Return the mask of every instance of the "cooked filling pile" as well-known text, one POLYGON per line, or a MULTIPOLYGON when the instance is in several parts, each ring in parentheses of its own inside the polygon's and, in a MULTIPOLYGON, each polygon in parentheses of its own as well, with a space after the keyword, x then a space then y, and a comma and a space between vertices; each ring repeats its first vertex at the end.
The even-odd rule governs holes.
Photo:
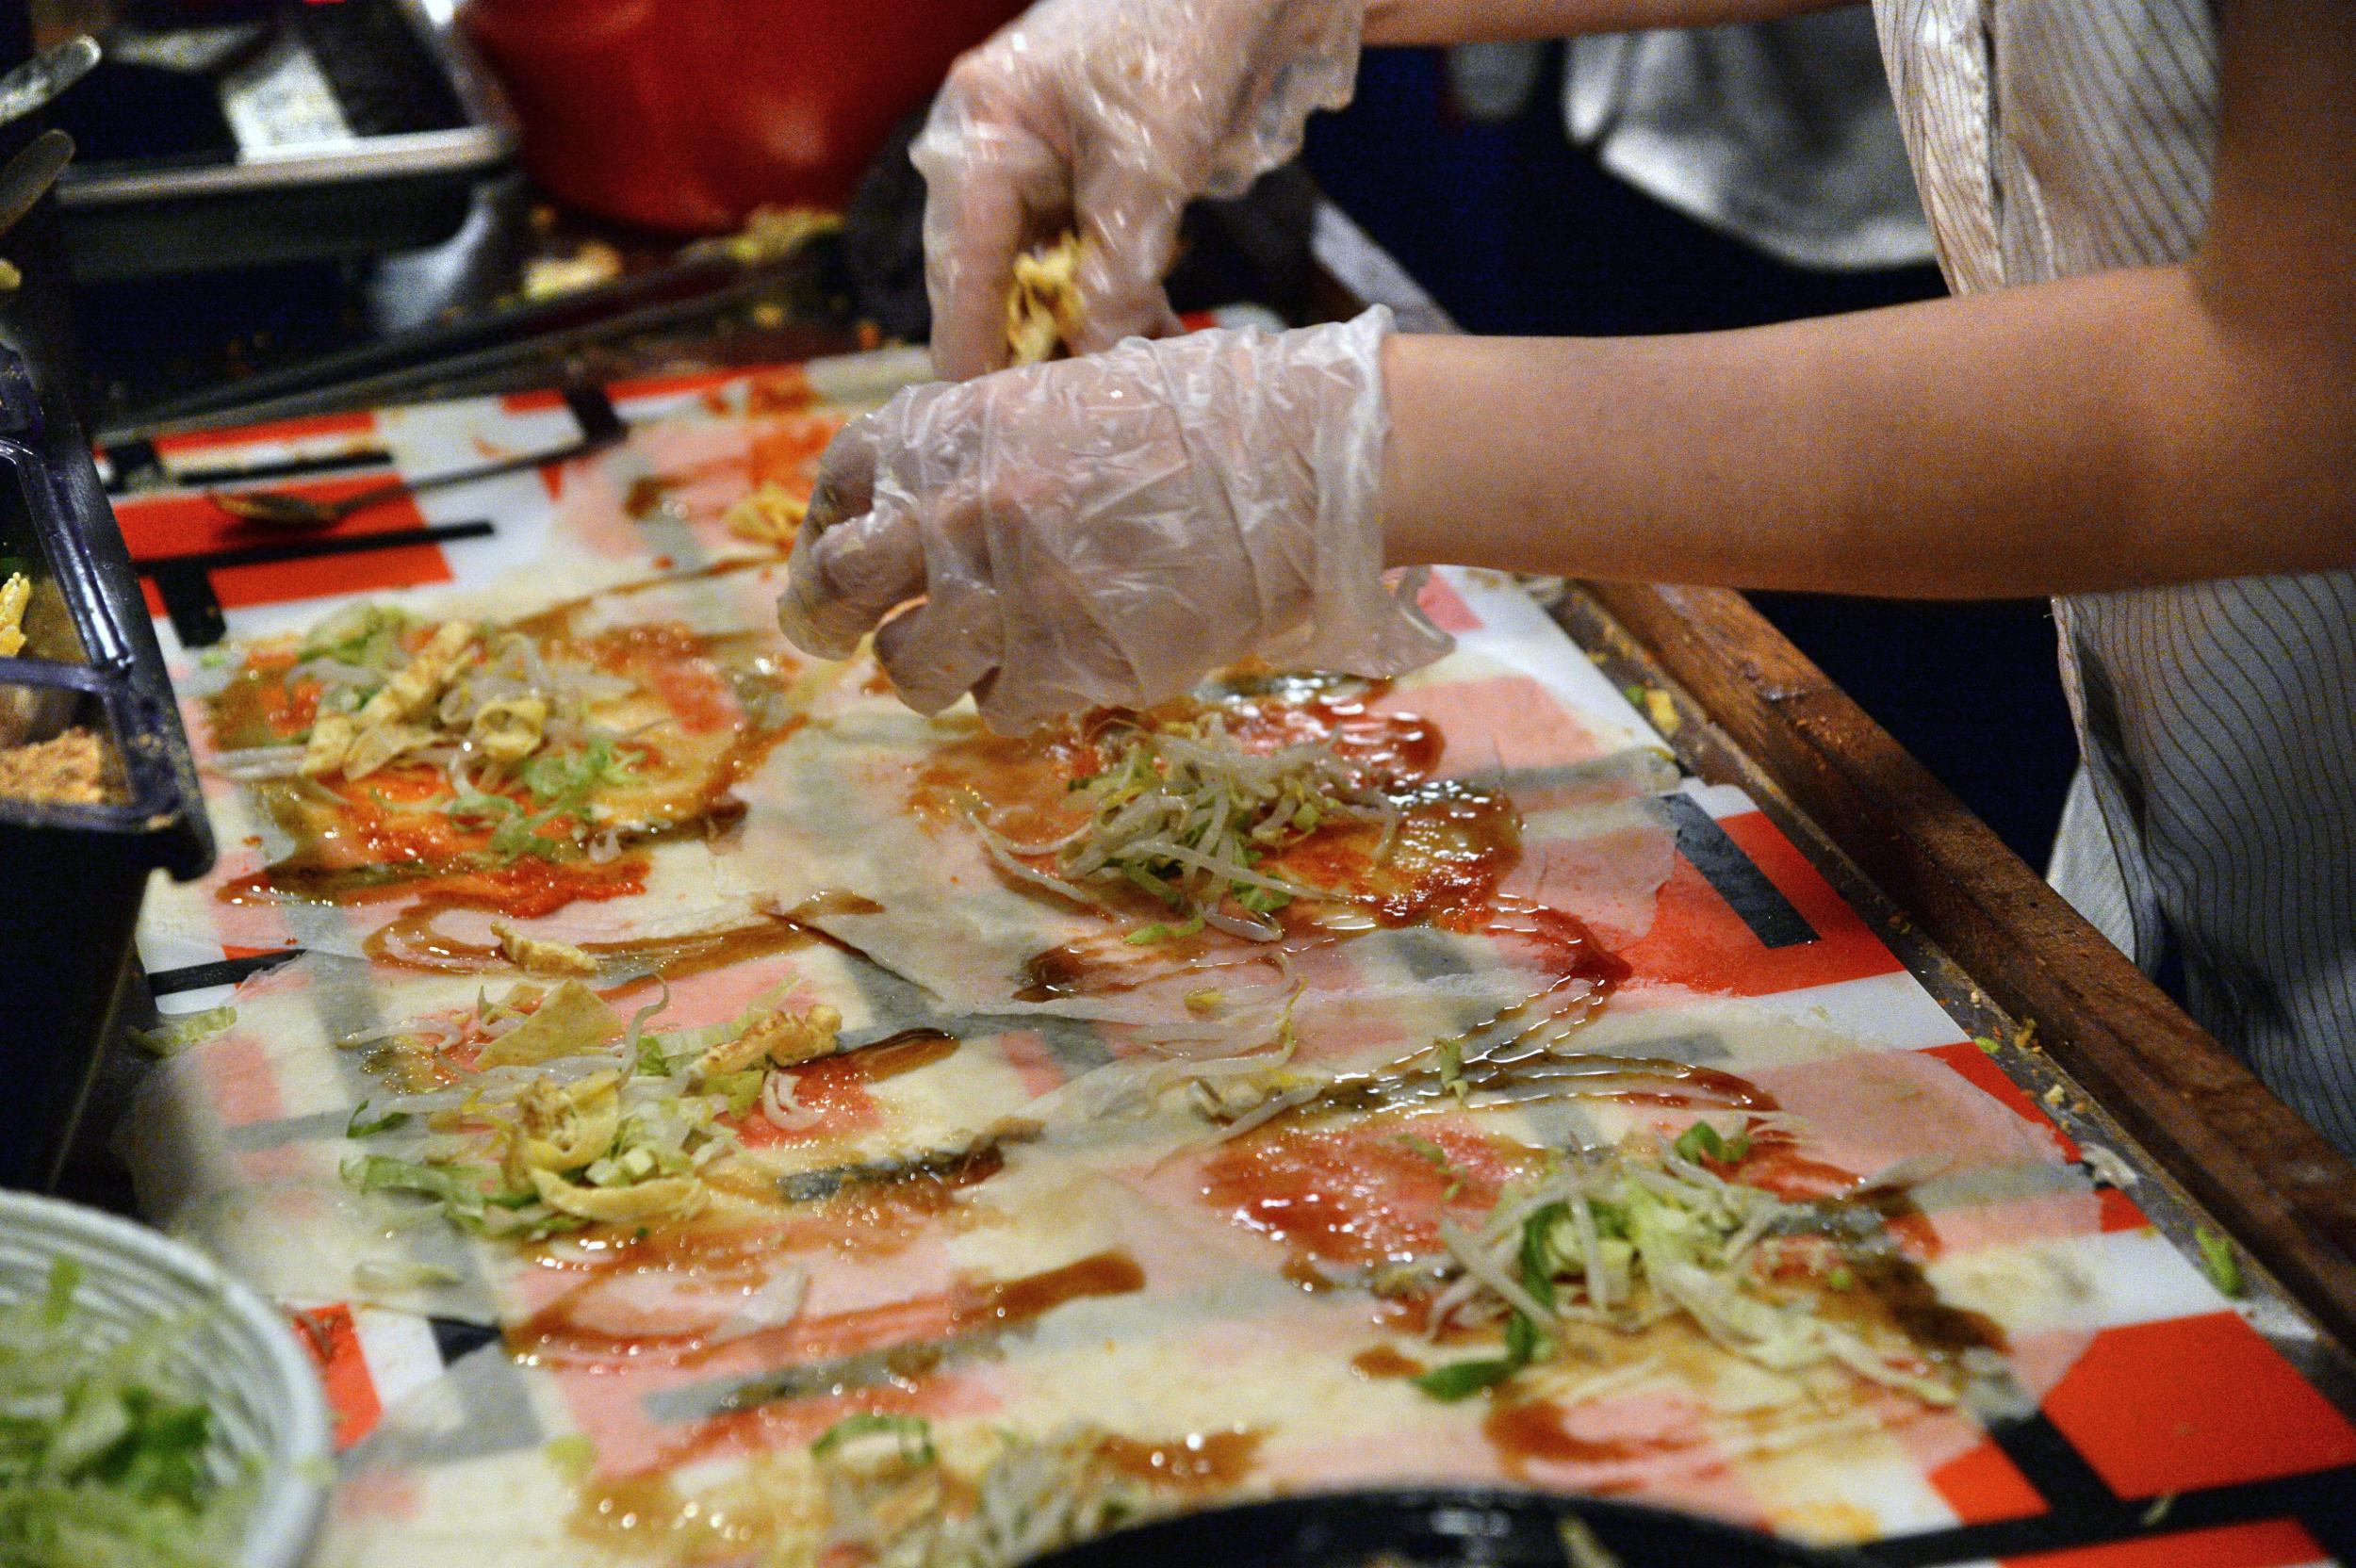
POLYGON ((47 804, 74 805, 122 804, 127 796, 116 750, 106 737, 88 727, 74 726, 45 741, 0 748, 0 797, 47 804))
POLYGON ((429 628, 400 610, 369 603, 346 611, 318 627, 302 644, 281 681, 289 691, 312 681, 321 689, 315 717, 298 745, 253 748, 222 759, 241 777, 364 778, 396 761, 409 760, 445 767, 463 791, 479 779, 522 776, 587 757, 602 743, 605 760, 624 736, 602 729, 592 715, 595 705, 631 694, 634 683, 574 662, 549 659, 521 632, 491 633, 469 622, 449 620, 429 628))
POLYGON ((29 604, 32 583, 24 573, 10 573, 0 584, 0 657, 12 657, 22 652, 26 641, 22 623, 29 604))
POLYGON ((658 1000, 626 1021, 581 979, 567 979, 551 989, 525 982, 455 1018, 417 1021, 345 1042, 354 1046, 391 1044, 384 1067, 440 1086, 398 1098, 378 1113, 362 1104, 346 1130, 354 1140, 388 1139, 390 1152, 359 1154, 344 1163, 343 1179, 362 1191, 408 1193, 430 1200, 472 1233, 532 1240, 597 1223, 634 1223, 689 1217, 710 1201, 704 1173, 740 1145, 731 1121, 756 1113, 781 1129, 805 1128, 816 1119, 795 1100, 795 1077, 783 1070, 835 1054, 840 1017, 823 1004, 791 1014, 759 1003, 722 1024, 652 1035, 644 1026, 663 1004, 658 1000))
POLYGON ((450 791, 434 807, 462 829, 487 833, 493 858, 551 855, 612 839, 621 828, 592 797, 600 786, 632 777, 630 744, 647 726, 627 732, 602 721, 601 713, 641 691, 637 682, 544 650, 532 637, 453 620, 429 626, 394 608, 363 604, 329 619, 305 639, 277 682, 288 694, 317 687, 317 712, 296 742, 225 751, 213 760, 218 770, 242 780, 296 779, 360 784, 396 763, 439 768, 450 791))
POLYGON ((1133 935, 1134 942, 1190 935, 1208 926, 1253 940, 1275 940, 1282 931, 1268 917, 1297 898, 1331 899, 1335 893, 1266 872, 1260 865, 1336 819, 1382 825, 1374 858, 1386 855, 1400 817, 1399 807, 1327 744, 1299 743, 1266 752, 1248 752, 1228 736, 1219 714, 1154 731, 1128 730, 1114 742, 1106 768, 1072 785, 1090 808, 1090 821, 1062 838, 1042 843, 1015 843, 977 821, 995 861, 1011 874, 1082 903, 1097 903, 1094 889, 1135 888, 1169 907, 1171 918, 1133 935), (1023 864, 1023 858, 1052 858, 1052 875, 1023 864))
POLYGON ((1504 1320, 1505 1354, 1439 1366, 1417 1380, 1423 1391, 1442 1399, 1461 1398, 1502 1381, 1546 1353, 1547 1335, 1564 1324, 1585 1323, 1632 1334, 1669 1318, 1684 1317, 1718 1347, 1774 1372, 1792 1373, 1832 1364, 1936 1406, 1955 1403, 1961 1374, 1979 1369, 1979 1358, 1967 1350, 1955 1366, 1941 1366, 1895 1329, 1884 1334, 1846 1326, 1828 1311, 1832 1301, 1859 1288, 1858 1239, 1887 1247, 1875 1216, 1857 1204, 1793 1204, 1710 1168, 1737 1166, 1747 1150, 1747 1134, 1729 1140, 1702 1121, 1670 1146, 1648 1144, 1557 1163, 1540 1179, 1506 1193, 1478 1232, 1442 1221, 1449 1282, 1431 1305, 1434 1331, 1453 1321, 1504 1320))
POLYGON ((81 1269, 68 1258, 53 1266, 45 1293, 0 1312, 0 1562, 26 1568, 217 1568, 232 1562, 252 1494, 250 1479, 227 1476, 209 1453, 213 1419, 203 1396, 173 1372, 174 1351, 189 1329, 186 1321, 155 1323, 113 1345, 75 1301, 81 1269))
POLYGON ((764 481, 729 506, 723 514, 724 525, 736 536, 783 548, 791 547, 809 508, 807 500, 774 481, 764 481))
POLYGON ((1069 233, 1051 246, 1016 256, 1006 311, 1006 339, 1012 365, 1025 366, 1055 358, 1076 343, 1085 317, 1076 276, 1085 253, 1080 237, 1069 233))

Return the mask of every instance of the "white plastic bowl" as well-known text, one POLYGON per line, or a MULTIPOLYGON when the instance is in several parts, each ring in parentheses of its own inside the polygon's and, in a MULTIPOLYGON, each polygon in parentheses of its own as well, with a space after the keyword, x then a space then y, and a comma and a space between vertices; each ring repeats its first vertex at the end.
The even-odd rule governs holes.
POLYGON ((315 1367, 282 1315, 196 1251, 132 1222, 60 1200, 0 1191, 0 1302, 11 1303, 44 1291, 56 1258, 72 1256, 84 1269, 74 1309, 105 1344, 118 1341, 152 1320, 184 1318, 193 1322, 177 1371, 212 1409, 212 1439, 225 1469, 254 1461, 264 1478, 237 1560, 239 1568, 300 1568, 319 1529, 331 1471, 329 1417, 315 1367))

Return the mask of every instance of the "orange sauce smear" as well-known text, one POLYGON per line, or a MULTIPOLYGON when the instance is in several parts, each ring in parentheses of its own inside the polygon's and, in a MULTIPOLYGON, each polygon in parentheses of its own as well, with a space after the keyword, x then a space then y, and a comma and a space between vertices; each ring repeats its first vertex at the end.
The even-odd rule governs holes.
POLYGON ((1201 1170, 1199 1192, 1209 1207, 1283 1245, 1303 1263, 1358 1266, 1402 1261, 1438 1250, 1438 1220, 1450 1215, 1466 1221, 1489 1210, 1517 1164, 1478 1134, 1447 1127, 1432 1128, 1431 1136, 1456 1168, 1446 1171, 1401 1139, 1397 1129, 1370 1123, 1332 1129, 1290 1128, 1274 1121, 1220 1146, 1201 1170))

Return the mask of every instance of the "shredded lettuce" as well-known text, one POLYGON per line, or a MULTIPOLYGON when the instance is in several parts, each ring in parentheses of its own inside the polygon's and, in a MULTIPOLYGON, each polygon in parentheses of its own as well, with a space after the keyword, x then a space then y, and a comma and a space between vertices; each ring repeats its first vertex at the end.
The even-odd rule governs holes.
POLYGON ((1148 924, 1127 939, 1141 945, 1193 934, 1204 925, 1271 940, 1278 929, 1266 918, 1301 897, 1331 898, 1331 891, 1269 875, 1259 865, 1337 818, 1381 824, 1384 854, 1399 819, 1399 807, 1329 745, 1301 743, 1268 752, 1249 752, 1226 733, 1220 714, 1189 723, 1124 731, 1110 739, 1111 760, 1104 769, 1071 784, 1092 810, 1088 825, 1050 844, 1019 845, 984 830, 1002 855, 1054 856, 1056 890, 1083 897, 1090 885, 1127 884, 1166 905, 1178 919, 1148 924))
POLYGON ((401 1192, 434 1199, 453 1213, 480 1211, 483 1204, 483 1173, 460 1167, 433 1165, 379 1154, 368 1154, 345 1161, 339 1170, 344 1180, 362 1192, 401 1192))
POLYGON ((237 1015, 235 1007, 226 1005, 205 1011, 163 1019, 155 1030, 130 1030, 133 1040, 143 1049, 157 1056, 168 1057, 223 1032, 235 1024, 237 1015))
POLYGON ((298 663, 325 659, 341 663, 388 671, 403 661, 402 636, 417 624, 416 618, 394 606, 364 602, 334 614, 315 627, 297 649, 298 663))
POLYGON ((186 1320, 158 1323, 121 1343, 107 1344, 74 1306, 81 1271, 70 1259, 57 1261, 42 1294, 0 1312, 0 1563, 19 1568, 222 1568, 231 1561, 253 1492, 253 1477, 227 1470, 211 1454, 212 1415, 204 1399, 174 1375, 171 1363, 190 1324, 186 1320))
POLYGON ((603 783, 627 780, 633 775, 627 760, 619 756, 611 738, 596 735, 575 750, 546 753, 532 758, 520 768, 518 777, 538 803, 549 810, 579 815, 585 813, 589 796, 603 783))
POLYGON ((1959 1393, 1955 1369, 1943 1369, 1901 1334, 1855 1329, 1818 1310, 1808 1289, 1753 1268, 1755 1248, 1771 1236, 1818 1237, 1831 1245, 1811 1288, 1825 1292, 1855 1290, 1858 1263, 1881 1233, 1876 1216, 1870 1235, 1823 1208, 1792 1204, 1709 1168, 1737 1163, 1748 1152, 1749 1131, 1731 1137, 1698 1122, 1667 1148, 1646 1143, 1550 1166, 1545 1174, 1502 1195, 1488 1222, 1473 1233, 1444 1222, 1440 1234, 1460 1274, 1433 1302, 1437 1321, 1464 1309, 1506 1316, 1505 1355, 1436 1368, 1415 1383, 1435 1399, 1460 1399, 1506 1380, 1538 1354, 1543 1330, 1562 1320, 1634 1332, 1665 1315, 1682 1315, 1722 1348, 1774 1372, 1836 1365, 1935 1406, 1954 1404, 1959 1393))
POLYGON ((825 1459, 847 1444, 871 1435, 889 1434, 894 1438, 902 1457, 910 1463, 932 1464, 937 1457, 928 1424, 924 1418, 910 1415, 862 1412, 839 1420, 811 1444, 810 1452, 815 1457, 825 1459))

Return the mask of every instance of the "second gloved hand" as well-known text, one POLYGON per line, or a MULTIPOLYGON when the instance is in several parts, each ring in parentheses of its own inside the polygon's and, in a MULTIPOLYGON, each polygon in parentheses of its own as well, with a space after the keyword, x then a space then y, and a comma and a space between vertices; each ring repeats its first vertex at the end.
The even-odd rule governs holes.
POLYGON ((1365 0, 1042 0, 954 67, 911 153, 927 184, 924 240, 938 374, 960 381, 1006 365, 1006 303, 1017 252, 1072 228, 1084 240, 1077 280, 1085 314, 1073 351, 1094 352, 1132 335, 1163 335, 1177 330, 1160 284, 1174 253, 1182 207, 1194 196, 1242 194, 1252 179, 1294 155, 1311 111, 1348 103, 1355 75, 1365 0))
POLYGON ((874 629, 879 659, 911 706, 935 712, 972 691, 992 727, 1016 732, 1092 706, 1150 704, 1182 694, 1210 670, 1256 653, 1286 665, 1397 675, 1440 656, 1450 645, 1413 606, 1413 583, 1385 584, 1379 500, 1387 423, 1380 366, 1389 313, 1377 309, 1350 322, 1282 333, 1215 331, 1154 342, 1132 339, 1103 354, 909 389, 845 428, 825 458, 811 512, 795 547, 779 620, 795 645, 820 657, 843 659, 874 629))

